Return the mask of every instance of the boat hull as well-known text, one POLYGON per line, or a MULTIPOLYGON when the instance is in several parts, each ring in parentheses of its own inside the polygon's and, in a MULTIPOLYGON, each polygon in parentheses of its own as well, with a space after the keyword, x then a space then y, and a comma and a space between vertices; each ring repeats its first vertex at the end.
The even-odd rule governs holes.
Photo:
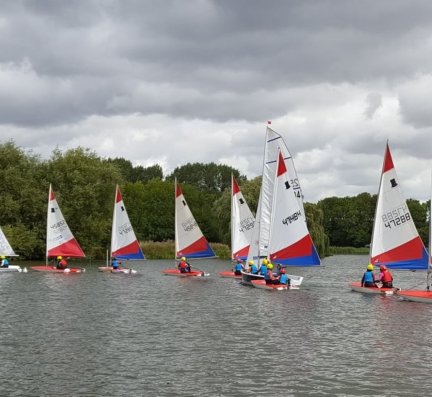
POLYGON ((17 265, 10 265, 6 268, 7 267, 0 267, 0 273, 18 272, 22 272, 23 271, 21 267, 17 265))
POLYGON ((39 266, 32 266, 31 269, 35 271, 48 272, 55 273, 76 274, 85 272, 85 269, 81 268, 69 268, 69 267, 65 269, 57 269, 56 267, 50 266, 43 265, 39 266))
POLYGON ((424 303, 432 303, 432 291, 422 290, 399 290, 395 292, 395 296, 396 295, 408 301, 424 303))
POLYGON ((114 269, 111 267, 98 267, 98 271, 107 273, 118 274, 136 274, 137 272, 138 271, 128 268, 122 268, 114 269))
POLYGON ((232 278, 241 279, 242 277, 242 275, 237 275, 231 270, 229 271, 225 271, 219 272, 219 276, 225 278, 232 278))
POLYGON ((254 274, 242 271, 241 282, 243 285, 247 285, 252 286, 252 280, 264 280, 264 276, 258 274, 254 274))
POLYGON ((181 273, 178 269, 170 268, 172 269, 166 269, 162 271, 165 275, 181 277, 207 277, 211 274, 201 271, 193 270, 190 272, 185 273, 181 273))
POLYGON ((360 282, 353 282, 349 284, 352 291, 359 292, 365 294, 374 294, 389 295, 393 294, 396 289, 397 288, 389 288, 369 287, 362 287, 360 282))
POLYGON ((285 284, 266 284, 265 280, 251 280, 251 284, 256 288, 269 290, 274 291, 284 291, 288 290, 288 286, 285 284))

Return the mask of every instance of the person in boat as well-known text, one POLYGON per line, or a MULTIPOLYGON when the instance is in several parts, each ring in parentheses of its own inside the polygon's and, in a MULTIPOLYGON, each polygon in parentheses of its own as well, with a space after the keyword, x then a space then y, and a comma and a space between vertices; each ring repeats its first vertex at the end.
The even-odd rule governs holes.
POLYGON ((248 264, 249 266, 249 272, 252 274, 258 274, 258 269, 253 260, 249 260, 248 264))
POLYGON ((265 277, 267 276, 268 270, 267 266, 269 263, 268 259, 266 258, 264 258, 261 265, 259 269, 259 274, 265 277))
POLYGON ((1 263, 0 267, 4 268, 8 268, 9 266, 9 261, 7 257, 5 256, 1 256, 1 263))
POLYGON ((363 275, 361 282, 361 286, 364 287, 376 287, 376 282, 378 282, 374 273, 373 274, 374 266, 370 263, 369 263, 366 271, 363 275))
POLYGON ((111 265, 114 271, 115 270, 119 269, 119 263, 116 257, 113 257, 111 261, 111 265))
POLYGON ((264 278, 266 282, 266 284, 276 284, 277 282, 277 278, 274 276, 273 271, 273 264, 271 263, 267 263, 266 268, 267 266, 267 272, 264 278))
POLYGON ((61 256, 58 256, 57 259, 57 264, 56 268, 59 269, 66 269, 68 265, 67 260, 61 256))
POLYGON ((189 263, 187 262, 186 257, 182 257, 178 265, 178 268, 181 273, 190 273, 191 271, 191 267, 189 263))
POLYGON ((286 274, 286 270, 284 267, 280 267, 279 274, 279 275, 276 280, 275 284, 279 284, 290 285, 290 281, 288 275, 286 274))
POLYGON ((241 275, 241 272, 245 269, 243 263, 244 262, 240 259, 238 259, 236 264, 234 266, 233 270, 235 275, 241 275))
POLYGON ((379 280, 382 284, 382 288, 393 288, 393 277, 391 273, 387 268, 385 265, 380 265, 380 269, 379 280))

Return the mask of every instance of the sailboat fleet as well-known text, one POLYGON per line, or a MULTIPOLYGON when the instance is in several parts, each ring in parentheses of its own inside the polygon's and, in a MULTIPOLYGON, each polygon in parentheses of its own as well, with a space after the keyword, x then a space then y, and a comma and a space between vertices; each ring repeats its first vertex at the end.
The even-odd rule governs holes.
MULTIPOLYGON (((303 195, 292 157, 282 137, 268 125, 266 131, 262 172, 262 182, 256 216, 251 211, 234 176, 231 177, 231 260, 242 263, 242 271, 227 270, 219 273, 221 277, 239 278, 243 284, 265 289, 280 290, 300 287, 304 277, 288 274, 289 283, 283 285, 266 281, 265 275, 252 273, 249 267, 255 264, 258 268, 272 262, 278 264, 278 273, 285 273, 287 267, 317 267, 321 265, 320 259, 307 226, 303 202, 303 195)), ((425 290, 402 290, 395 288, 366 287, 358 282, 352 282, 349 287, 354 291, 369 294, 395 294, 405 300, 432 303, 432 263, 431 254, 432 224, 430 219, 429 251, 427 251, 418 233, 402 192, 388 142, 385 150, 372 233, 369 259, 371 268, 382 266, 395 270, 423 270, 427 272, 425 290)), ((180 271, 177 263, 195 259, 216 258, 215 253, 202 232, 189 207, 179 184, 176 179, 174 183, 175 199, 175 240, 174 267, 163 270, 163 274, 184 277, 205 277, 210 275, 187 262, 188 271, 180 271)), ((82 273, 85 269, 78 267, 60 267, 53 262, 64 258, 85 258, 84 253, 71 231, 60 209, 53 190, 50 184, 48 200, 46 247, 46 260, 44 265, 32 266, 31 270, 60 273, 82 273)), ((135 274, 136 270, 120 266, 113 267, 108 261, 115 260, 144 260, 145 258, 128 216, 119 186, 116 185, 112 225, 110 253, 107 257, 107 264, 97 269, 102 272, 135 274)), ((0 226, 0 258, 17 257, 0 226)), ((0 268, 0 272, 23 272, 20 266, 10 265, 4 268, 0 268)))

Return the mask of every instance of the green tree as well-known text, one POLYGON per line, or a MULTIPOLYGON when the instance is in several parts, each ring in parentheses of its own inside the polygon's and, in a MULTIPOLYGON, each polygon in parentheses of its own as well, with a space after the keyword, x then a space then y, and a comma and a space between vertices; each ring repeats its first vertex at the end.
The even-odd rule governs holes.
POLYGON ((48 166, 47 178, 52 184, 58 202, 68 224, 87 256, 101 255, 109 245, 115 189, 115 185, 121 182, 122 178, 115 166, 103 162, 96 154, 88 149, 78 148, 63 153, 57 149, 53 153, 48 166))
POLYGON ((179 183, 184 184, 186 183, 195 187, 201 191, 217 194, 221 194, 226 189, 231 187, 231 174, 234 175, 239 183, 246 178, 240 175, 239 171, 227 165, 218 165, 212 162, 207 164, 199 163, 190 163, 174 169, 173 173, 167 176, 167 180, 173 181, 176 176, 179 183))

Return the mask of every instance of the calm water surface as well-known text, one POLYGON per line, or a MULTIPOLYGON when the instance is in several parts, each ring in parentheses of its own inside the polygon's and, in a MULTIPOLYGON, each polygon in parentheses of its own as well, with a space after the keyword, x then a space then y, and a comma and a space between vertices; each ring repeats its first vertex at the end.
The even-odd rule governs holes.
MULTIPOLYGON (((98 273, 96 265, 88 266, 86 273, 79 275, 50 274, 37 272, 0 274, 0 336, 0 363, 3 373, 0 396, 320 396, 432 396, 432 356, 431 341, 432 305, 404 302, 393 296, 367 296, 349 291, 348 282, 360 279, 367 260, 365 256, 337 256, 324 259, 323 269, 294 269, 291 273, 306 276, 301 290, 282 292, 266 291, 240 285, 236 280, 220 278, 217 273, 230 267, 229 261, 211 260, 193 263, 212 274, 208 279, 184 279, 162 275, 161 270, 172 265, 173 261, 149 261, 132 264, 141 274, 131 276, 98 273)), ((425 274, 400 272, 395 274, 396 285, 407 288, 425 284, 425 274)))

